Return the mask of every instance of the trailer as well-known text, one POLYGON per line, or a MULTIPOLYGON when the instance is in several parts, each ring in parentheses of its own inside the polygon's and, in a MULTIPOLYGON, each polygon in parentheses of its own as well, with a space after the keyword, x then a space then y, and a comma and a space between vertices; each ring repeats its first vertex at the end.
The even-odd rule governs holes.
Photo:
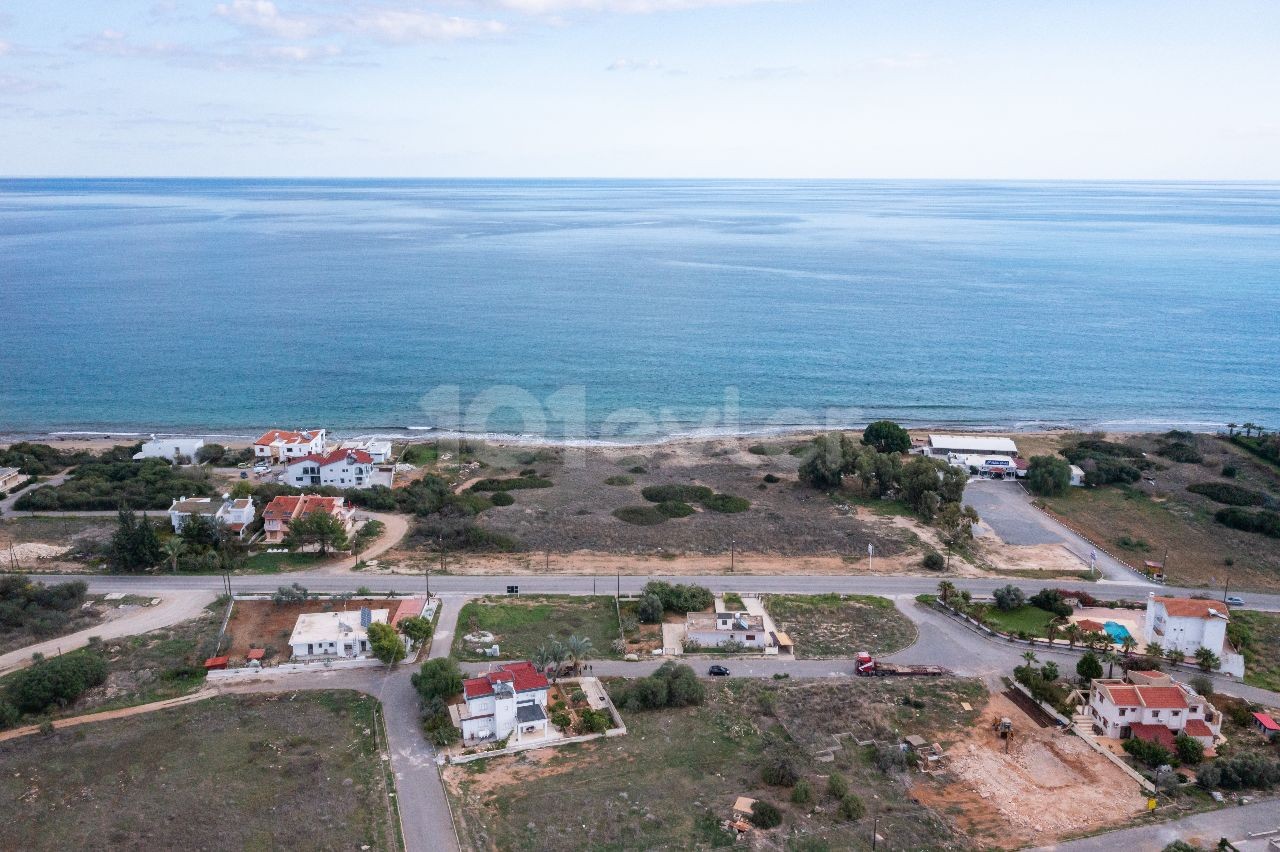
POLYGON ((876 661, 868 652, 863 651, 857 654, 855 665, 855 674, 859 676, 872 677, 907 676, 940 676, 950 674, 950 670, 940 666, 932 665, 901 665, 876 661))

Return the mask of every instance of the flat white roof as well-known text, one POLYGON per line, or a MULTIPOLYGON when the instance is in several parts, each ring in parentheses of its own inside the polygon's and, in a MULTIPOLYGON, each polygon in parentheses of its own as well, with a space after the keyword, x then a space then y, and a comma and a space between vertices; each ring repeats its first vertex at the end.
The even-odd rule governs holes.
POLYGON ((937 435, 930 434, 929 439, 930 446, 936 449, 960 452, 965 451, 1017 453, 1017 448, 1013 440, 1005 438, 973 436, 937 435))
MULTIPOLYGON (((290 644, 332 642, 337 642, 367 638, 367 630, 360 625, 360 610, 356 609, 338 612, 308 613, 300 615, 290 638, 290 644)), ((371 618, 373 622, 387 623, 389 612, 387 608, 371 610, 371 618)))

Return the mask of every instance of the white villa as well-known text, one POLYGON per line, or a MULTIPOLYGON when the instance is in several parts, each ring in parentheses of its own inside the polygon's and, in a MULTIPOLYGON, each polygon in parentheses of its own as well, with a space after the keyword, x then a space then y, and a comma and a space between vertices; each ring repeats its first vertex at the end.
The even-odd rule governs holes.
POLYGON ((688 613, 686 617, 686 638, 702 647, 718 647, 729 641, 737 641, 750 648, 764 650, 775 646, 774 638, 766 629, 763 616, 740 611, 708 613, 698 612, 688 613))
POLYGON ((1174 681, 1165 673, 1132 671, 1127 679, 1094 679, 1088 693, 1086 711, 1096 732, 1108 737, 1123 739, 1133 737, 1159 743, 1171 749, 1177 734, 1184 733, 1199 741, 1208 748, 1213 748, 1221 729, 1222 716, 1211 703, 1189 687, 1174 681))
POLYGON ((366 439, 355 439, 342 442, 338 448, 345 451, 357 450, 369 454, 374 464, 384 464, 390 462, 392 455, 392 442, 388 440, 366 439))
POLYGON ((174 532, 180 534, 186 522, 192 515, 202 515, 224 526, 239 537, 243 537, 245 531, 254 520, 256 513, 253 497, 234 499, 225 494, 221 501, 216 503, 209 497, 193 498, 182 497, 173 501, 168 512, 174 532))
POLYGON ((320 486, 333 486, 341 488, 366 488, 375 484, 375 468, 372 456, 362 450, 344 450, 338 449, 326 455, 310 454, 288 461, 283 483, 297 487, 320 486))
POLYGON ((326 447, 326 431, 322 429, 299 431, 272 429, 254 442, 254 454, 256 458, 279 462, 284 462, 296 458, 312 454, 324 454, 326 447))
POLYGON ((528 660, 498 665, 492 672, 463 681, 463 702, 449 706, 452 722, 462 730, 464 746, 487 740, 501 740, 510 735, 517 744, 523 738, 542 738, 548 730, 546 709, 549 684, 547 679, 528 660))
POLYGON ((20 469, 16 467, 4 467, 0 469, 0 493, 13 489, 26 480, 27 478, 22 475, 20 469))
POLYGON ((289 640, 292 660, 309 660, 329 658, 358 658, 367 656, 370 651, 368 636, 368 626, 372 623, 388 623, 389 612, 388 608, 372 609, 363 607, 356 611, 305 613, 299 616, 289 640))
POLYGON ((1244 676, 1243 656, 1235 652, 1226 639, 1226 628, 1229 621, 1229 610, 1225 603, 1213 600, 1161 597, 1149 592, 1144 627, 1145 643, 1158 643, 1166 650, 1176 649, 1191 659, 1201 647, 1209 648, 1221 661, 1220 671, 1238 676, 1244 676))
POLYGON ((172 438, 156 439, 153 434, 151 440, 143 443, 139 452, 133 455, 133 460, 141 460, 151 458, 163 458, 171 462, 175 462, 182 458, 194 462, 198 450, 204 446, 204 440, 199 438, 172 438))

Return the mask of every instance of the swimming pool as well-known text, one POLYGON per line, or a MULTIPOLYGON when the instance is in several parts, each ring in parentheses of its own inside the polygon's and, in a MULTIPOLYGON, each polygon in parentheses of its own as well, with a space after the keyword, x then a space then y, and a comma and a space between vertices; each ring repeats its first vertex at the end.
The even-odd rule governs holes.
POLYGON ((1107 633, 1116 644, 1123 644, 1124 640, 1132 635, 1125 626, 1113 621, 1108 621, 1104 623, 1104 628, 1107 633))

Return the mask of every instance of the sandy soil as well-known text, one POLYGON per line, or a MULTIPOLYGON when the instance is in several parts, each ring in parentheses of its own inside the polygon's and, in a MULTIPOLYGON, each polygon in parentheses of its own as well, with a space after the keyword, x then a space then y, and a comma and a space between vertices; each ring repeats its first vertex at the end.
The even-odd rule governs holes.
POLYGON ((1121 822, 1144 810, 1146 798, 1132 780, 1075 736, 1040 727, 1004 696, 993 696, 969 734, 946 751, 948 775, 957 779, 944 784, 924 780, 913 786, 912 794, 941 814, 954 814, 961 829, 983 843, 1005 848, 1046 843, 1063 836, 1121 822), (1007 716, 1013 720, 1014 732, 1006 755, 1003 741, 990 730, 994 719, 1007 716))

